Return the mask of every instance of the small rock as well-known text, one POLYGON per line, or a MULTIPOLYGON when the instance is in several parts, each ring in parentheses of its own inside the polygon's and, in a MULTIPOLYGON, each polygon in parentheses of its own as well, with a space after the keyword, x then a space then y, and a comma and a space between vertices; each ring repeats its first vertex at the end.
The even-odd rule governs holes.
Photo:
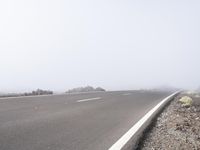
POLYGON ((196 140, 200 141, 200 136, 196 136, 196 140))
POLYGON ((187 96, 184 96, 178 101, 182 103, 182 107, 186 107, 187 108, 191 106, 193 101, 192 98, 191 98, 187 96))

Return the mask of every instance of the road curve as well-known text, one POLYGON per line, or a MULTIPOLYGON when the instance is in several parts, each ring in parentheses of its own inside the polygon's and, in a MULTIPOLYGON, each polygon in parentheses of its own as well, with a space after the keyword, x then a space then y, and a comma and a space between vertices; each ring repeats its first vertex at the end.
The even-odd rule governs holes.
POLYGON ((0 99, 0 150, 104 150, 108 149, 125 133, 143 116, 158 103, 164 98, 171 94, 169 92, 135 91, 117 91, 115 92, 103 92, 67 95, 57 95, 37 97, 9 98, 0 99))

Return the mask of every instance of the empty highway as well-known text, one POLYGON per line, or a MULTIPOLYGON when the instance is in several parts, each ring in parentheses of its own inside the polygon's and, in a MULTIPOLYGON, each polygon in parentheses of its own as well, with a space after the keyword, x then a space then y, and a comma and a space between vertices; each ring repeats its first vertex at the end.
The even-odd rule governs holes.
POLYGON ((167 92, 133 91, 118 91, 114 92, 102 92, 78 94, 69 94, 45 96, 9 98, 0 98, 0 150, 104 150, 108 149, 123 135, 142 117, 151 109, 163 99, 172 93, 167 92))

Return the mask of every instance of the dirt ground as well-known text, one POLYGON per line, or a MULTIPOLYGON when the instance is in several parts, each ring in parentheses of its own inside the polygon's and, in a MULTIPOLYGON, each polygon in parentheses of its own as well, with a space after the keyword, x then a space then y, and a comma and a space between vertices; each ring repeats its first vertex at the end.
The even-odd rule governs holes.
POLYGON ((145 133, 144 139, 140 144, 138 148, 138 149, 145 150, 200 150, 200 97, 198 93, 188 93, 185 92, 180 94, 166 107, 146 134, 145 133), (183 107, 183 106, 179 100, 179 99, 184 96, 188 96, 193 99, 192 100, 193 102, 191 106, 187 107, 183 107))

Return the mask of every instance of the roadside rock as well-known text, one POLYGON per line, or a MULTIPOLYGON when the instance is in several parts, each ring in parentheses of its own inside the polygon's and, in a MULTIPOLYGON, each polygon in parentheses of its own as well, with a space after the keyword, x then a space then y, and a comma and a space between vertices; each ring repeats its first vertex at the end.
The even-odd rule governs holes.
POLYGON ((180 100, 179 98, 179 102, 181 102, 183 107, 190 107, 191 106, 193 101, 191 100, 193 99, 187 96, 183 96, 180 100))

